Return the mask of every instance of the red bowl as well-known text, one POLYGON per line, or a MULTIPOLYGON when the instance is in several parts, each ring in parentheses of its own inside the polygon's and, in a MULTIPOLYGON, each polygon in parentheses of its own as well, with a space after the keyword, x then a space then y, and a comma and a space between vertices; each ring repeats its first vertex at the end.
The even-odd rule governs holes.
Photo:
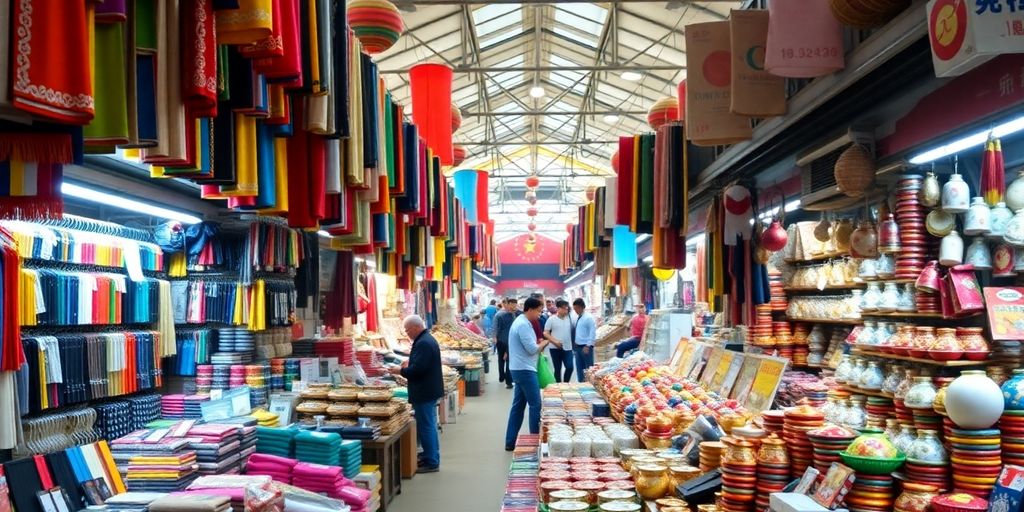
POLYGON ((982 361, 987 360, 990 353, 989 351, 965 351, 964 354, 968 360, 975 361, 982 361))
POLYGON ((917 358, 927 358, 929 354, 929 351, 915 348, 909 350, 909 356, 917 358))
POLYGON ((963 355, 963 351, 958 350, 948 351, 932 350, 928 350, 928 356, 937 361, 951 361, 960 359, 963 355))

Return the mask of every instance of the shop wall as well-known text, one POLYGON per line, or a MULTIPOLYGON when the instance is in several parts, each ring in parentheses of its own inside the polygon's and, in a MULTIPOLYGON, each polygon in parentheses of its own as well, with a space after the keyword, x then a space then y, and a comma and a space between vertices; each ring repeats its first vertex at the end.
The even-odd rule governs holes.
POLYGON ((498 244, 498 251, 501 263, 501 277, 496 277, 495 294, 502 296, 519 296, 541 290, 548 296, 556 296, 564 293, 564 284, 559 275, 559 265, 561 246, 559 242, 542 235, 536 235, 532 241, 528 234, 523 234, 498 244))

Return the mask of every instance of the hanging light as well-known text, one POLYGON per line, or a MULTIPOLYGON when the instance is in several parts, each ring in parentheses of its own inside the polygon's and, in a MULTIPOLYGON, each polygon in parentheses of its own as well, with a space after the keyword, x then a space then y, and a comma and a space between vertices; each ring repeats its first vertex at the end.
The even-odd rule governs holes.
POLYGON ((545 97, 546 93, 545 89, 538 85, 539 86, 534 86, 530 89, 529 94, 532 98, 539 99, 545 97))
POLYGON ((624 71, 620 76, 623 80, 632 81, 638 81, 643 77, 640 73, 633 71, 624 71))
POLYGON ((348 22, 354 34, 360 41, 366 53, 373 55, 383 52, 391 48, 399 39, 404 29, 403 20, 398 8, 388 0, 355 0, 348 2, 347 11, 348 22))
POLYGON ((538 212, 538 208, 532 206, 528 208, 526 212, 528 216, 532 218, 533 217, 537 216, 538 212))
POLYGON ((611 125, 618 123, 620 119, 620 115, 613 113, 609 113, 604 115, 602 119, 604 123, 611 125))
POLYGON ((535 223, 532 222, 527 225, 528 230, 532 232, 536 230, 537 226, 535 223))
POLYGON ((540 179, 536 175, 532 175, 527 177, 525 181, 526 186, 531 189, 534 189, 538 187, 540 183, 540 179))
POLYGON ((531 205, 535 205, 537 201, 537 195, 535 191, 533 190, 528 190, 525 195, 525 198, 527 202, 531 205))

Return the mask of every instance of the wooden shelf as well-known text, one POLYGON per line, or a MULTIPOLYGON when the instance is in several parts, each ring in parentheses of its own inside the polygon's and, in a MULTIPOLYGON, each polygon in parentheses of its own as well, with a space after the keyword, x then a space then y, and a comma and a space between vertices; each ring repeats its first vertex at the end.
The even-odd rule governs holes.
POLYGON ((796 264, 807 263, 811 263, 830 260, 831 259, 848 256, 850 253, 840 252, 830 253, 824 254, 807 259, 790 259, 788 258, 784 260, 787 263, 796 264))
POLYGON ((930 318, 941 319, 945 317, 940 313, 930 313, 908 312, 866 312, 862 311, 860 315, 865 316, 875 317, 896 318, 930 318))
POLYGON ((978 361, 974 361, 963 359, 948 361, 939 361, 929 358, 920 358, 887 353, 876 351, 870 351, 859 349, 855 347, 851 350, 851 354, 860 357, 873 357, 883 359, 898 361, 911 362, 943 367, 960 367, 985 366, 989 364, 990 360, 978 361))
POLYGON ((869 283, 873 282, 878 283, 888 283, 903 284, 916 283, 917 278, 904 278, 900 279, 896 278, 877 278, 875 279, 866 279, 864 283, 869 283))
POLYGON ((893 395, 885 393, 880 391, 872 390, 868 390, 862 389, 858 387, 847 384, 841 384, 842 387, 851 393, 856 394, 885 398, 892 399, 893 395))
POLYGON ((822 324, 843 325, 848 325, 852 326, 861 325, 864 321, 861 319, 818 319, 800 318, 786 317, 785 320, 793 322, 818 323, 822 324))
POLYGON ((839 285, 832 285, 826 286, 823 290, 816 287, 785 287, 783 291, 790 292, 801 292, 805 291, 822 292, 840 290, 846 290, 863 289, 866 285, 863 283, 849 283, 851 284, 839 285))

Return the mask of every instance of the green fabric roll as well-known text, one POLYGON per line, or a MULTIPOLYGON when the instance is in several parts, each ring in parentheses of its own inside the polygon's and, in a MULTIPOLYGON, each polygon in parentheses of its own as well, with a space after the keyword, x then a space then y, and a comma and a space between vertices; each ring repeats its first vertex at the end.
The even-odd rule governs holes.
POLYGON ((126 84, 126 54, 123 23, 97 23, 95 27, 95 36, 94 73, 95 77, 94 100, 95 117, 84 129, 85 144, 94 152, 112 153, 114 145, 128 143, 128 104, 126 84))

